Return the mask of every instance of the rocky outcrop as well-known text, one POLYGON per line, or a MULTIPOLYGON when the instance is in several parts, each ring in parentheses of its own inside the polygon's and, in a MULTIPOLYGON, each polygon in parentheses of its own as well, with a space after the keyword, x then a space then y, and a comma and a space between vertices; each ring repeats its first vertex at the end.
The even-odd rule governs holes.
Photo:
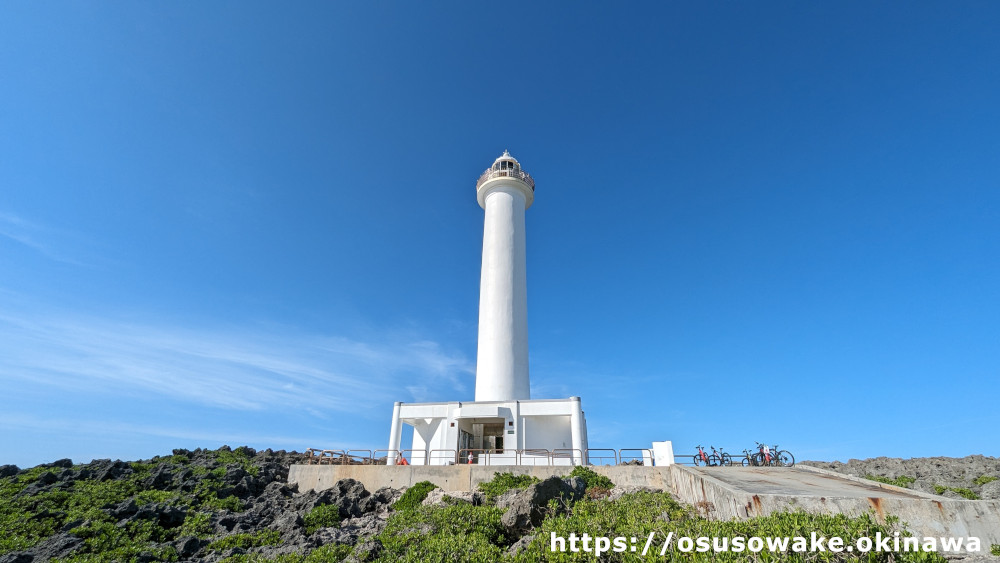
POLYGON ((557 501, 555 512, 562 512, 569 504, 582 498, 586 489, 586 484, 580 479, 575 477, 567 479, 563 479, 559 477, 551 477, 543 481, 533 484, 511 496, 502 499, 507 507, 501 519, 501 523, 510 531, 519 535, 539 525, 550 511, 549 502, 553 500, 557 501))

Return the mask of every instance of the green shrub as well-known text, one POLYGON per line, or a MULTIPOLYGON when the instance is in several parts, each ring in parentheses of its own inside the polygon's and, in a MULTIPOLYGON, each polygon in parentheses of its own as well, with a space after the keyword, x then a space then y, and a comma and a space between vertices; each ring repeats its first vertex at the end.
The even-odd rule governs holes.
POLYGON ((230 535, 215 541, 206 546, 207 551, 212 551, 223 552, 236 547, 246 549, 268 545, 276 545, 280 543, 280 533, 274 530, 260 530, 253 533, 239 533, 230 535))
POLYGON ((916 481, 916 478, 903 475, 895 478, 891 478, 878 475, 867 474, 863 477, 866 479, 875 481, 904 488, 910 488, 910 485, 916 481))
POLYGON ((311 534, 321 528, 336 526, 340 521, 339 509, 338 505, 328 504, 314 507, 304 518, 307 534, 311 534))
POLYGON ((940 495, 950 490, 969 500, 979 500, 980 498, 977 494, 968 488, 954 487, 949 487, 938 485, 934 485, 935 493, 940 495))
POLYGON ((200 539, 207 539, 212 533, 212 527, 210 521, 210 514, 205 512, 189 512, 185 518, 177 533, 177 537, 184 537, 191 536, 200 539))
POLYGON ((492 481, 480 483, 478 487, 486 496, 488 500, 492 501, 504 493, 512 489, 519 488, 523 488, 539 482, 538 478, 527 475, 517 475, 507 472, 502 473, 496 472, 492 481))
POLYGON ((304 563, 317 563, 338 562, 342 561, 352 553, 352 546, 343 544, 327 544, 313 551, 304 559, 304 563))
POLYGON ((385 529, 378 537, 384 548, 384 553, 380 556, 379 561, 421 562, 426 561, 463 561, 474 562, 503 560, 504 547, 510 543, 501 521, 502 511, 494 506, 475 506, 467 504, 442 507, 419 506, 411 510, 394 513, 389 519, 385 529))
MULTIPOLYGON (((252 475, 256 476, 259 471, 259 467, 253 464, 251 455, 247 446, 241 446, 233 450, 224 447, 212 452, 217 462, 223 465, 238 464, 246 471, 252 475)), ((220 477, 226 473, 223 467, 220 477)))
POLYGON ((427 496, 430 491, 438 487, 428 481, 422 481, 412 486, 404 492, 404 494, 390 507, 395 510, 411 510, 419 506, 427 496))
POLYGON ((976 493, 971 490, 967 488, 957 487, 952 487, 951 489, 952 491, 969 500, 979 500, 980 498, 976 493))
POLYGON ((576 466, 570 474, 569 477, 577 477, 581 479, 585 482, 587 489, 594 487, 611 490, 615 485, 609 478, 595 472, 587 466, 576 466))
POLYGON ((998 477, 994 476, 986 475, 982 475, 973 481, 973 483, 978 486, 981 486, 994 481, 998 480, 998 477))
POLYGON ((1000 544, 992 544, 990 549, 990 553, 995 556, 1000 556, 1000 544))

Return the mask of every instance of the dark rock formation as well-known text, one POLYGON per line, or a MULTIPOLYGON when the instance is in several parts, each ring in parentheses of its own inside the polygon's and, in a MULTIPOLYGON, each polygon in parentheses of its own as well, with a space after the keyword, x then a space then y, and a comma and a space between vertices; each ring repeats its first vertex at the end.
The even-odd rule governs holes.
POLYGON ((540 524, 548 512, 549 501, 556 499, 559 503, 559 511, 564 510, 568 504, 582 498, 586 489, 585 483, 579 478, 564 479, 557 477, 551 477, 543 481, 534 484, 519 492, 509 501, 509 506, 501 519, 502 524, 509 530, 516 533, 527 531, 540 524))

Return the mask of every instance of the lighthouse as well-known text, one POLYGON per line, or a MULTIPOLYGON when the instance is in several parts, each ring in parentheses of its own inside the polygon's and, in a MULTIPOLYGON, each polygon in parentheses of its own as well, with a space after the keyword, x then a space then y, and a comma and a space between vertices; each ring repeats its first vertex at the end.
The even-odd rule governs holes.
POLYGON ((506 150, 480 177, 476 185, 478 203, 485 211, 482 260, 475 401, 530 400, 527 309, 525 212, 534 200, 534 180, 506 150))
POLYGON ((484 213, 484 221, 475 394, 474 400, 427 403, 394 403, 386 460, 390 466, 404 458, 412 465, 446 465, 469 462, 484 465, 567 465, 587 463, 588 440, 586 422, 580 397, 531 399, 528 361, 527 287, 525 213, 534 201, 535 182, 514 157, 505 150, 476 181, 476 198, 484 213), (411 448, 402 449, 403 425, 413 428, 411 448))

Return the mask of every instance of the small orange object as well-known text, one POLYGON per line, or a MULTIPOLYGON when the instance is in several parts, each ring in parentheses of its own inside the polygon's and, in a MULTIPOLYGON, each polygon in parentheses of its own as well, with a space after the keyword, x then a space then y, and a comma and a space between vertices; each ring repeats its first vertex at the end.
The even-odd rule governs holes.
POLYGON ((400 459, 397 465, 409 465, 405 457, 400 457, 400 459))

